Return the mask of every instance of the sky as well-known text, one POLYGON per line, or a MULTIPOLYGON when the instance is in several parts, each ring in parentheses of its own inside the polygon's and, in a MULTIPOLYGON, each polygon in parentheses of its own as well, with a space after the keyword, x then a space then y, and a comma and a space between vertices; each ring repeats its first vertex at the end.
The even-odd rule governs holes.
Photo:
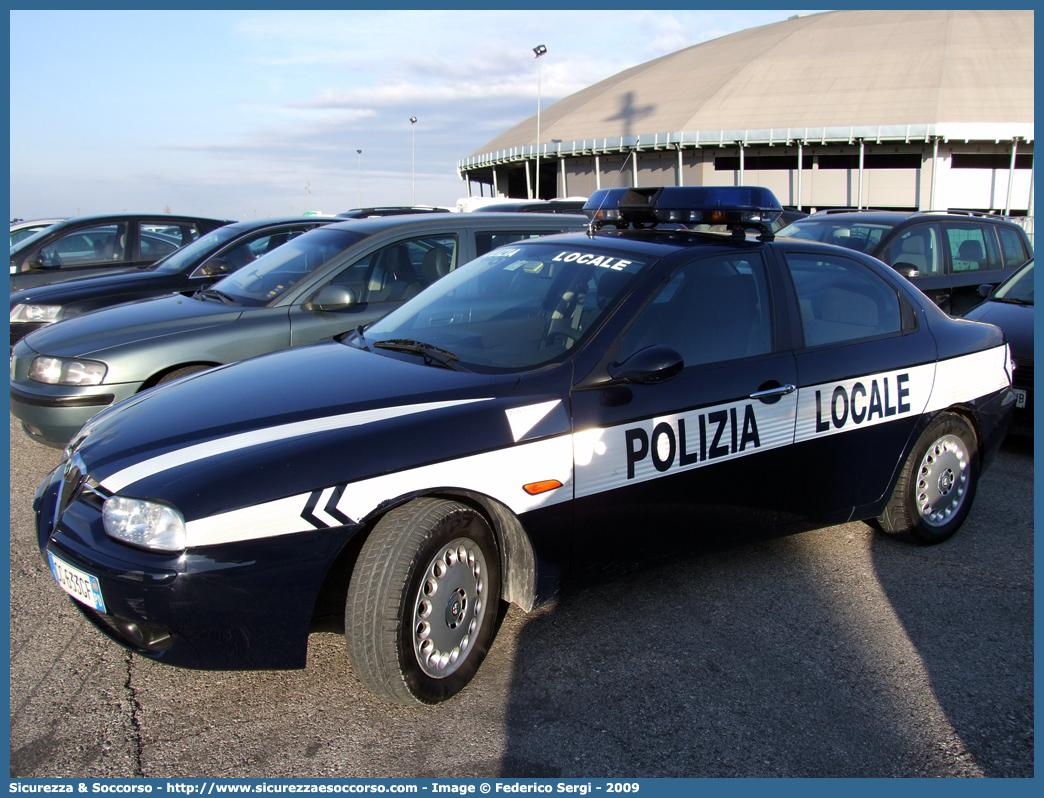
POLYGON ((615 10, 593 11, 10 11, 10 214, 25 219, 125 212, 168 212, 245 219, 313 212, 334 214, 353 207, 415 203, 453 207, 468 190, 455 165, 512 126, 536 113, 538 88, 537 44, 548 47, 539 64, 541 108, 631 66, 736 31, 783 20, 801 11, 615 10))

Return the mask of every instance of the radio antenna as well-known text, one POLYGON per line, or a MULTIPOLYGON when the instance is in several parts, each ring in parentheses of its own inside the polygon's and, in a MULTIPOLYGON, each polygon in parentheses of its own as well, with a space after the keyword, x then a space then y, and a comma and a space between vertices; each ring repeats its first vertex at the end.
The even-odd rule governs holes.
POLYGON ((634 145, 631 149, 614 178, 613 183, 603 197, 599 206, 589 221, 588 232, 588 236, 593 238, 595 229, 594 224, 605 202, 608 198, 612 190, 616 188, 622 173, 627 166, 628 162, 640 146, 640 137, 637 137, 634 145))

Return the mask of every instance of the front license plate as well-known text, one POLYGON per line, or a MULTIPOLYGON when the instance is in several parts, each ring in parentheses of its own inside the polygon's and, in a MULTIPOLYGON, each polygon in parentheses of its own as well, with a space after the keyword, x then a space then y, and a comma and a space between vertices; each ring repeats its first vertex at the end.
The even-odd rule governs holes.
POLYGON ((1024 389, 1019 389, 1015 388, 1014 391, 1016 399, 1016 408, 1025 408, 1027 405, 1027 391, 1024 389))
POLYGON ((103 614, 107 611, 102 595, 99 581, 97 577, 76 568, 56 557, 48 550, 47 555, 52 572, 57 582, 70 596, 103 614))

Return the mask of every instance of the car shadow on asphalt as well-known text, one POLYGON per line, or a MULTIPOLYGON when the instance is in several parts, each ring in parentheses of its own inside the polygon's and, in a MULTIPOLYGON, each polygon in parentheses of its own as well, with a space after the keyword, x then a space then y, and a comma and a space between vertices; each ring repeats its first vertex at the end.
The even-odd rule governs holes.
POLYGON ((1005 500, 1009 479, 1017 474, 1019 496, 1032 495, 1032 453, 1006 443, 1004 457, 984 478, 970 519, 950 542, 925 548, 891 538, 860 522, 774 539, 735 541, 725 548, 706 547, 596 587, 567 593, 553 606, 534 613, 517 636, 507 718, 508 740, 499 775, 507 777, 734 777, 1033 776, 1032 506, 1011 514, 1005 500))

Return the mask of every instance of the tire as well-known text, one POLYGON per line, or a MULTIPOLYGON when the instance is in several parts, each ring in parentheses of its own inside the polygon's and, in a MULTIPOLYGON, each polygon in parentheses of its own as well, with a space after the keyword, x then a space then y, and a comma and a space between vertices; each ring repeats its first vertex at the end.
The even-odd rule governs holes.
POLYGON ((877 520, 880 527, 888 533, 905 536, 923 544, 940 543, 953 535, 964 521, 971 509, 979 475, 977 438, 973 428, 965 418, 952 413, 942 413, 931 422, 918 440, 905 463, 885 511, 877 520))
POLYGON ((453 696, 471 682, 493 639, 500 604, 501 567, 495 538, 486 520, 473 509, 451 500, 420 498, 391 511, 379 521, 361 549, 348 587, 345 610, 345 634, 349 658, 362 685, 379 697, 400 704, 436 704, 453 696))
POLYGON ((166 384, 182 378, 183 377, 211 368, 210 366, 202 365, 195 365, 177 368, 163 375, 155 384, 158 385, 166 384))

